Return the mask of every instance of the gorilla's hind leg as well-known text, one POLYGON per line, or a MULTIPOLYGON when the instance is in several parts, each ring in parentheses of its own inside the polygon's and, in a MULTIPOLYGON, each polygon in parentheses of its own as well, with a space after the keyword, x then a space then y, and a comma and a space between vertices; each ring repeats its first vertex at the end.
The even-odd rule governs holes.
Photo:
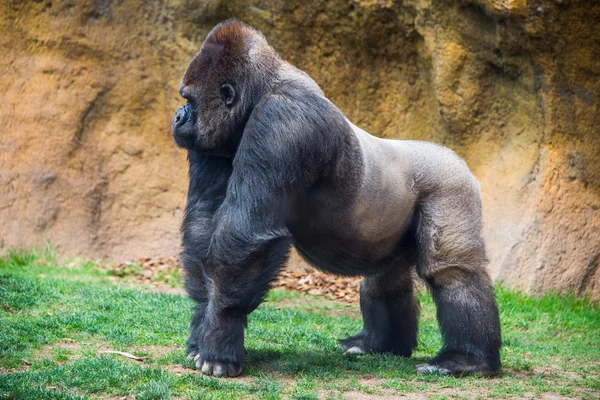
POLYGON ((437 317, 444 340, 444 346, 438 355, 426 364, 417 366, 418 373, 437 373, 451 375, 475 374, 485 376, 493 376, 497 374, 500 367, 499 349, 501 344, 500 330, 497 306, 494 297, 493 289, 490 280, 485 271, 467 271, 456 268, 441 271, 434 277, 427 279, 437 308, 437 317))
POLYGON ((206 257, 212 236, 215 229, 214 215, 221 204, 225 196, 228 179, 231 173, 231 162, 225 158, 199 154, 191 150, 188 154, 190 165, 190 183, 188 195, 188 202, 182 228, 183 234, 183 250, 181 254, 181 261, 186 272, 184 276, 185 287, 189 295, 196 303, 190 327, 190 335, 187 341, 187 354, 189 358, 196 358, 200 351, 199 342, 202 332, 208 299, 208 294, 204 274, 205 265, 202 260, 206 257))
POLYGON ((438 355, 426 364, 418 366, 418 372, 454 375, 474 374, 486 376, 496 375, 500 367, 500 354, 501 340, 499 316, 492 285, 486 270, 487 260, 484 243, 481 234, 481 206, 477 187, 473 187, 473 191, 457 190, 454 195, 434 196, 424 199, 419 215, 419 224, 417 232, 417 242, 418 254, 417 273, 427 281, 437 308, 437 317, 444 342, 444 346, 438 355))
POLYGON ((406 357, 410 357, 417 344, 418 316, 418 305, 414 295, 411 268, 407 265, 394 265, 391 269, 381 275, 365 277, 361 284, 360 291, 360 305, 363 318, 363 329, 359 334, 340 341, 340 345, 350 354, 379 353, 390 353, 406 357))

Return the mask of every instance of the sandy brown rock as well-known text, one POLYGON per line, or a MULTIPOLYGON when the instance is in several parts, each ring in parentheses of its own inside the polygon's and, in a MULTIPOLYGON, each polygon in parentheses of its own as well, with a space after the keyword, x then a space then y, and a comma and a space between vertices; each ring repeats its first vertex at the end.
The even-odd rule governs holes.
POLYGON ((464 157, 481 182, 485 211, 485 232, 493 277, 530 291, 561 290, 600 293, 600 3, 593 1, 476 0, 472 1, 421 0, 245 1, 189 0, 150 2, 138 0, 43 1, 21 2, 2 0, 0 4, 0 96, 0 236, 6 245, 27 246, 50 239, 66 254, 132 259, 176 254, 186 187, 185 153, 176 149, 168 131, 171 115, 180 102, 175 88, 189 60, 212 25, 228 17, 242 18, 262 31, 283 56, 313 76, 328 95, 354 123, 381 137, 430 140, 449 146, 464 157))

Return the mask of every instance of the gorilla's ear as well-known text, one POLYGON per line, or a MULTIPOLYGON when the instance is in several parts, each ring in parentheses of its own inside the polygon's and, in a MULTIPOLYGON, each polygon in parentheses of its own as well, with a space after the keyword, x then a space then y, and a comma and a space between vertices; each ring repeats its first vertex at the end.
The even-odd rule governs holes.
POLYGON ((229 107, 229 106, 233 105, 236 100, 236 92, 232 85, 228 84, 223 84, 220 89, 221 98, 224 104, 229 107))

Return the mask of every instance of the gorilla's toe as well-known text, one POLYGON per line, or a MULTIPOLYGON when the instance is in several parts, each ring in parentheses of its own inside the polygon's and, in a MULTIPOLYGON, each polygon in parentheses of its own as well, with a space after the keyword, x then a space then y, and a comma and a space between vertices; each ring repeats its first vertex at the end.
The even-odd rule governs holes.
POLYGON ((217 361, 213 361, 201 360, 197 355, 196 362, 196 367, 202 371, 206 375, 218 377, 235 377, 240 375, 242 371, 242 366, 234 363, 229 363, 217 361))

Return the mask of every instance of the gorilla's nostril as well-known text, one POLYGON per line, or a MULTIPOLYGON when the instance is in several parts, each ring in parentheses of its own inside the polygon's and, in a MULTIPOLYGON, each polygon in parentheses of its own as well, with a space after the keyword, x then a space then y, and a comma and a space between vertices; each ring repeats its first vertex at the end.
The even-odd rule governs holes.
POLYGON ((173 124, 175 128, 176 128, 182 125, 187 121, 188 117, 188 115, 187 110, 185 106, 181 106, 176 112, 173 120, 173 124))

